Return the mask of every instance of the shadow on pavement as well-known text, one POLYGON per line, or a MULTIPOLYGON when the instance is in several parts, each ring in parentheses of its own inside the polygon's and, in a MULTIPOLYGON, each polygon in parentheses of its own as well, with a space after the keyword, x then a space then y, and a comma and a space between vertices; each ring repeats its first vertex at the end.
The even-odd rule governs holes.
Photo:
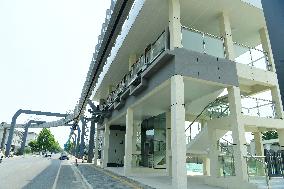
MULTIPOLYGON (((54 182, 60 165, 60 161, 58 160, 51 160, 51 165, 50 165, 40 173, 26 185, 21 189, 51 189, 54 182)), ((28 172, 29 170, 27 169, 26 171, 28 172)))

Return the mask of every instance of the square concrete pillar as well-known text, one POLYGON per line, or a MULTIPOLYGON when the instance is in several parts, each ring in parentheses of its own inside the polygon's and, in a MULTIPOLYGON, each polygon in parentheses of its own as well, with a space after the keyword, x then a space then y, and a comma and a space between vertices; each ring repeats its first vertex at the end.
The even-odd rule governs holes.
POLYGON ((265 27, 264 27, 259 30, 259 35, 260 37, 263 50, 269 54, 267 54, 268 56, 268 60, 271 65, 271 71, 276 71, 275 67, 274 60, 271 47, 270 41, 267 28, 265 27))
POLYGON ((283 149, 284 151, 284 129, 279 129, 277 130, 278 134, 279 142, 281 149, 283 149))
POLYGON ((235 57, 235 53, 234 50, 232 34, 230 21, 229 17, 227 13, 223 12, 224 13, 221 13, 219 22, 220 24, 220 31, 221 35, 224 39, 224 43, 226 55, 227 59, 234 61, 235 57))
POLYGON ((129 108, 127 109, 126 118, 126 126, 125 143, 125 148, 124 165, 124 175, 127 176, 131 174, 132 164, 133 146, 133 132, 134 122, 133 113, 133 109, 129 108))
POLYGON ((248 178, 247 169, 246 159, 243 157, 247 155, 245 132, 244 124, 242 118, 241 107, 242 109, 240 91, 239 87, 232 86, 234 87, 228 87, 228 96, 230 113, 231 121, 232 134, 234 146, 234 152, 235 170, 236 176, 241 180, 246 180, 246 182, 248 178))
POLYGON ((176 75, 171 77, 171 141, 172 163, 172 185, 177 189, 183 189, 187 188, 187 182, 186 161, 186 152, 185 121, 185 117, 184 94, 184 84, 183 77, 179 75, 176 75))
POLYGON ((255 145, 255 152, 257 156, 264 156, 264 150, 262 140, 262 136, 261 132, 253 132, 255 145))
POLYGON ((281 96, 280 91, 278 84, 277 85, 277 86, 272 87, 271 90, 272 101, 275 103, 275 108, 276 118, 280 119, 283 118, 284 118, 283 112, 283 108, 281 96))
POLYGON ((171 144, 171 112, 166 112, 166 158, 167 172, 169 176, 172 176, 172 161, 171 144))
POLYGON ((169 23, 170 41, 170 49, 173 50, 174 48, 178 48, 182 47, 182 41, 181 43, 182 37, 181 29, 180 14, 180 1, 178 0, 169 0, 169 23))
POLYGON ((98 131, 99 124, 98 123, 96 129, 95 133, 96 131, 95 144, 95 148, 94 161, 94 165, 97 165, 98 156, 98 152, 99 140, 99 129, 98 131))
POLYGON ((131 71, 132 65, 136 63, 137 59, 137 58, 136 54, 131 54, 129 57, 129 71, 131 71))
POLYGON ((203 175, 208 176, 210 176, 210 165, 211 167, 210 163, 210 159, 206 157, 204 157, 203 160, 203 175))
POLYGON ((210 152, 209 150, 210 167, 210 176, 214 177, 215 178, 219 177, 220 168, 218 160, 219 152, 217 144, 217 140, 216 129, 212 128, 209 124, 208 128, 208 132, 209 146, 210 152))
POLYGON ((103 154, 103 158, 102 167, 105 168, 107 167, 108 159, 109 143, 110 127, 109 129, 110 125, 107 123, 105 124, 104 139, 103 154))

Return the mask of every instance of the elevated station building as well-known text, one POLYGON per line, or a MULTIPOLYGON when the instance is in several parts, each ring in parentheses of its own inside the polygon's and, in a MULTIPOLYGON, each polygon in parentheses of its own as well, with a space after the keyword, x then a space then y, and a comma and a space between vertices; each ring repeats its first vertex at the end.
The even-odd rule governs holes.
MULTIPOLYGON (((263 11, 260 6, 240 0, 135 0, 118 38, 109 56, 93 93, 93 100, 100 102, 100 109, 107 113, 103 121, 98 126, 97 138, 102 137, 102 148, 101 167, 108 169, 112 167, 121 167, 125 176, 141 175, 166 178, 169 188, 191 188, 186 164, 198 159, 203 165, 203 180, 206 184, 227 188, 257 188, 259 183, 254 180, 261 179, 264 185, 269 185, 269 177, 273 176, 265 162, 261 133, 271 130, 278 130, 280 146, 284 146, 284 132, 283 109, 272 51, 263 11), (255 154, 248 154, 246 136, 248 132, 253 133, 255 145, 255 154), (233 138, 229 141, 224 135, 229 132, 233 138)), ((283 174, 283 166, 277 174, 283 174)), ((96 150, 95 163, 99 156, 96 150)))

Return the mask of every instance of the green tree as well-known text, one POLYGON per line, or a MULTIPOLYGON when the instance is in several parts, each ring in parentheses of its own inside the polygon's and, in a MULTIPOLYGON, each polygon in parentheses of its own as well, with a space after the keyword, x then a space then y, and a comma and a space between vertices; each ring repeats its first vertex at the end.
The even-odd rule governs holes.
POLYGON ((278 134, 277 131, 268 131, 263 133, 261 134, 263 134, 262 137, 263 140, 277 139, 278 138, 278 134))
POLYGON ((43 128, 39 134, 38 138, 37 139, 37 144, 40 151, 44 151, 45 152, 47 151, 56 152, 60 151, 60 147, 58 142, 57 142, 52 134, 49 129, 45 128, 43 128))
POLYGON ((30 141, 28 145, 30 146, 32 152, 39 152, 39 147, 36 140, 32 140, 34 141, 30 141))

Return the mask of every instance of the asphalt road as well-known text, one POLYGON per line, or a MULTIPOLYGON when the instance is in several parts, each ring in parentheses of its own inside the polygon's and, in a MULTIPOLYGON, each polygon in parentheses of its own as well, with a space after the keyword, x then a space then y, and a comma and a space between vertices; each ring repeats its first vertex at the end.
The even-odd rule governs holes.
POLYGON ((59 161, 59 155, 53 155, 53 158, 45 158, 41 156, 31 156, 8 158, 4 159, 3 163, 0 164, 0 189, 66 189, 76 189, 86 188, 86 187, 81 178, 72 167, 69 161, 59 161))
POLYGON ((67 161, 68 160, 60 161, 59 158, 59 153, 58 155, 54 155, 50 158, 46 158, 41 156, 31 156, 7 158, 0 164, 0 189, 90 189, 94 188, 99 189, 107 189, 111 188, 118 189, 143 188, 150 188, 132 183, 121 177, 112 175, 98 168, 94 168, 94 166, 90 164, 80 164, 77 168, 74 164, 74 159, 67 161))

